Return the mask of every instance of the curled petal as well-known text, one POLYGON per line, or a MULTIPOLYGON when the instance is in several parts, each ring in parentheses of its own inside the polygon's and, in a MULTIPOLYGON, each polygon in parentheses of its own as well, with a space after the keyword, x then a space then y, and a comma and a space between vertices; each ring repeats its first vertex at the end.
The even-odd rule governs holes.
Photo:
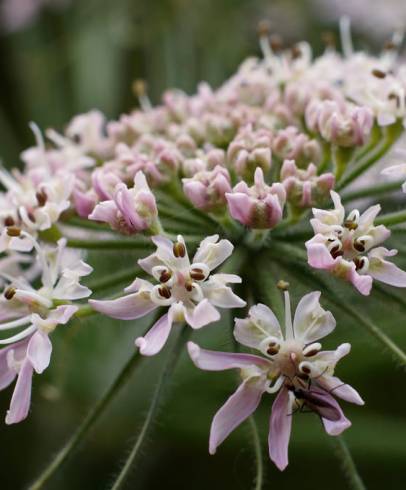
POLYGON ((247 379, 240 385, 235 393, 229 397, 225 404, 221 407, 214 417, 211 425, 209 447, 209 453, 214 454, 217 448, 235 428, 239 425, 255 411, 258 406, 265 389, 265 383, 264 378, 255 376, 247 379))
POLYGON ((154 310, 157 306, 150 298, 150 293, 143 291, 141 291, 136 293, 130 294, 114 300, 89 300, 89 304, 97 311, 113 318, 124 320, 133 320, 144 316, 154 310))
POLYGON ((328 434, 334 436, 340 435, 342 432, 351 426, 351 422, 346 418, 340 406, 333 396, 329 395, 328 394, 329 402, 335 408, 340 417, 336 420, 330 420, 322 417, 322 422, 325 429, 328 434))
POLYGON ((49 364, 52 351, 52 345, 47 334, 41 331, 37 331, 31 338, 28 344, 27 353, 27 358, 30 362, 35 371, 39 374, 43 372, 47 368, 49 364))
POLYGON ((396 254, 395 250, 390 251, 383 247, 378 247, 370 252, 368 255, 370 260, 370 264, 368 272, 373 278, 390 285, 397 287, 406 287, 406 272, 397 267, 396 265, 383 259, 387 256, 392 256, 396 254))
POLYGON ((216 268, 226 260, 232 253, 234 247, 230 241, 225 239, 218 241, 219 235, 214 235, 208 237, 201 242, 199 247, 193 259, 193 263, 198 263, 200 262, 206 264, 211 271, 216 268))
POLYGON ((22 365, 20 370, 15 388, 12 397, 10 407, 7 413, 5 421, 7 425, 20 422, 27 417, 30 405, 33 368, 31 364, 28 360, 25 360, 22 365))
POLYGON ((201 300, 194 309, 185 308, 185 319, 188 324, 193 328, 197 329, 214 322, 218 321, 220 318, 220 314, 214 306, 206 299, 201 300))
POLYGON ((304 296, 300 301, 298 305, 295 313, 293 325, 296 338, 300 338, 306 345, 326 336, 333 331, 336 325, 336 322, 331 312, 324 310, 320 305, 319 301, 321 293, 319 292, 314 292, 304 296))
POLYGON ((162 349, 166 342, 169 336, 171 330, 173 318, 172 319, 171 309, 169 312, 160 318, 152 327, 144 337, 139 337, 135 340, 135 344, 139 349, 141 354, 147 356, 151 356, 156 354, 162 349))
POLYGON ((237 341, 246 346, 258 349, 262 342, 267 338, 272 337, 282 340, 283 338, 280 325, 272 310, 265 305, 261 304, 258 304, 250 308, 248 318, 244 319, 236 319, 235 324, 234 335, 237 341))
POLYGON ((291 408, 291 401, 289 392, 286 388, 282 388, 279 392, 272 406, 272 411, 270 421, 270 429, 268 441, 269 445, 269 452, 270 458, 282 472, 288 465, 288 447, 290 438, 292 421, 291 408))
POLYGON ((364 405, 365 403, 359 394, 354 388, 347 384, 342 382, 338 377, 330 376, 323 376, 318 379, 318 383, 331 394, 351 403, 359 405, 364 405))
POLYGON ((220 352, 202 349, 196 344, 192 342, 188 342, 187 346, 190 357, 196 366, 201 369, 211 371, 220 371, 230 369, 243 369, 257 366, 261 369, 268 369, 272 364, 266 359, 255 355, 243 353, 238 353, 220 352))

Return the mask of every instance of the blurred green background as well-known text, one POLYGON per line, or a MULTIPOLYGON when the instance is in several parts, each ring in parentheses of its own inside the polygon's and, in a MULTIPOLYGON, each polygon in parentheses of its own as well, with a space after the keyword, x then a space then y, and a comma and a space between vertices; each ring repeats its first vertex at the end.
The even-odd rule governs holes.
MULTIPOLYGON (((181 0, 89 0, 85 1, 39 0, 3 0, 1 7, 0 60, 0 157, 7 166, 18 165, 18 154, 33 141, 27 122, 34 120, 40 126, 61 129, 74 114, 98 107, 111 119, 137 105, 130 88, 134 78, 146 78, 152 100, 157 104, 164 89, 175 86, 190 92, 203 79, 217 87, 246 56, 259 54, 255 30, 259 19, 268 18, 272 26, 289 44, 307 38, 319 54, 322 50, 321 34, 327 29, 337 32, 336 21, 343 8, 339 1, 181 0)), ((60 328, 53 337, 54 351, 51 368, 35 378, 32 409, 29 419, 17 426, 0 425, 1 490, 24 489, 72 432, 92 404, 104 392, 133 350, 133 340, 150 321, 122 322, 97 318, 60 328)), ((235 374, 199 372, 184 355, 178 366, 168 394, 128 487, 132 489, 249 489, 255 464, 247 425, 243 425, 221 447, 214 458, 207 454, 209 425, 215 412, 235 388, 235 374)), ((354 426, 345 435, 368 489, 405 489, 406 428, 404 374, 355 321, 333 309, 338 321, 338 329, 324 344, 328 349, 345 340, 353 343, 352 355, 342 361, 337 374, 359 390, 367 402, 364 408, 343 405, 354 426)), ((104 489, 112 482, 127 454, 143 418, 167 348, 158 358, 146 359, 81 448, 49 485, 49 490, 104 489)), ((267 461, 267 488, 343 489, 347 486, 333 453, 333 447, 315 415, 295 416, 289 467, 282 475, 267 461)), ((404 1, 383 2, 356 0, 343 3, 354 18, 356 45, 376 50, 406 16, 404 1), (378 12, 391 8, 394 26, 378 12), (363 11, 371 24, 375 14, 376 30, 361 20, 363 11), (361 8, 366 4, 374 5, 369 11, 361 8)), ((376 291, 369 299, 347 294, 348 301, 371 317, 401 346, 406 347, 405 313, 398 306, 387 303, 376 291)), ((209 348, 231 350, 230 321, 226 315, 221 324, 214 324, 195 334, 194 340, 209 348)), ((136 254, 104 252, 88 257, 100 275, 126 267, 137 259, 136 254)), ((265 396, 258 417, 264 449, 272 398, 265 396)), ((10 388, 0 394, 0 415, 6 412, 11 394, 10 388)), ((309 289, 292 281, 294 302, 309 289)), ((285 271, 274 268, 270 272, 276 280, 288 277, 285 271)), ((343 296, 348 287, 335 281, 336 294, 343 296)), ((402 249, 403 234, 391 241, 402 249)), ((397 204, 389 201, 386 208, 397 204)))

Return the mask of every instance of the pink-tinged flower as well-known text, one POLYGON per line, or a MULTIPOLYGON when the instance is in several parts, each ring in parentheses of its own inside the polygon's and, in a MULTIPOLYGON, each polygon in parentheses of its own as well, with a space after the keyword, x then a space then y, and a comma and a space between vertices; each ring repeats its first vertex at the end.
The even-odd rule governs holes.
POLYGON ((0 236, 0 253, 6 250, 27 251, 32 248, 31 242, 27 242, 21 235, 21 231, 26 231, 30 234, 36 235, 38 231, 43 231, 48 229, 59 219, 60 215, 70 207, 70 197, 73 190, 75 177, 70 173, 46 177, 38 182, 27 174, 21 174, 17 171, 12 175, 4 169, 0 169, 0 181, 7 191, 0 194, 2 209, 0 214, 3 219, 3 226, 0 236))
POLYGON ((0 345, 8 345, 0 351, 0 389, 6 388, 17 376, 17 381, 6 418, 6 424, 16 423, 26 418, 30 405, 32 372, 42 373, 49 365, 52 349, 49 336, 58 325, 65 325, 78 309, 71 301, 87 297, 91 294, 90 290, 79 283, 81 277, 89 274, 92 268, 83 262, 77 252, 65 248, 65 240, 59 240, 57 248, 42 248, 32 239, 37 254, 37 258, 41 271, 41 288, 35 289, 23 278, 11 278, 0 301, 0 331, 19 329, 18 333, 0 340, 0 345))
POLYGON ((315 235, 312 239, 306 242, 308 257, 308 264, 315 268, 327 270, 334 275, 342 278, 352 283, 359 292, 364 295, 369 295, 372 287, 373 279, 398 287, 406 287, 406 273, 390 262, 385 260, 384 257, 396 255, 396 250, 389 251, 385 248, 379 247, 390 235, 390 231, 383 225, 374 226, 374 220, 381 209, 379 205, 372 206, 362 213, 355 209, 345 217, 345 211, 338 194, 331 190, 331 196, 335 206, 334 210, 313 209, 314 218, 311 222, 315 235))
POLYGON ((299 169, 294 160, 285 160, 282 166, 280 175, 281 181, 285 188, 288 202, 297 208, 307 208, 315 205, 325 200, 331 190, 334 186, 335 178, 332 173, 327 173, 317 176, 317 167, 311 162, 306 170, 299 169))
POLYGON ((271 459, 281 471, 288 465, 288 450, 293 414, 306 408, 315 412, 320 418, 327 433, 331 435, 338 435, 351 425, 350 421, 345 417, 334 396, 359 405, 364 403, 357 391, 333 375, 337 362, 350 351, 350 343, 341 344, 335 351, 321 351, 322 345, 317 341, 334 331, 336 323, 332 314, 321 307, 319 302, 320 292, 315 292, 305 295, 298 304, 292 324, 289 296, 285 291, 285 331, 284 335, 275 315, 267 306, 260 304, 251 307, 247 319, 236 319, 234 334, 238 342, 261 353, 261 356, 251 354, 218 352, 204 350, 192 342, 187 343, 189 354, 196 366, 204 370, 217 371, 228 369, 239 369, 242 381, 236 392, 231 396, 215 415, 211 426, 209 448, 210 454, 214 454, 217 448, 232 431, 256 410, 264 393, 278 393, 273 404, 270 421, 269 444, 269 454, 271 459))
POLYGON ((373 112, 367 107, 361 107, 348 103, 339 104, 335 101, 327 100, 324 101, 314 100, 307 105, 305 117, 307 126, 311 131, 318 132, 328 142, 344 147, 350 147, 358 145, 362 145, 368 140, 374 121, 373 112))
POLYGON ((262 169, 258 167, 255 172, 254 179, 254 184, 251 188, 243 181, 237 184, 233 189, 232 193, 227 193, 226 196, 229 212, 234 219, 251 228, 256 229, 267 229, 275 227, 281 221, 286 197, 286 192, 283 185, 279 183, 275 183, 269 186, 265 183, 262 169))
POLYGON ((263 129, 254 131, 251 125, 250 125, 241 129, 229 146, 227 152, 227 158, 229 163, 236 174, 244 179, 251 181, 255 171, 259 166, 266 173, 270 170, 272 161, 272 154, 271 150, 272 142, 272 135, 270 131, 263 129))
POLYGON ((311 162, 317 164, 321 161, 322 156, 322 152, 320 144, 317 140, 308 138, 309 136, 300 132, 295 126, 290 126, 279 131, 273 140, 272 147, 273 153, 282 160, 288 159, 290 160, 294 160, 298 166, 302 168, 307 166, 311 162))
POLYGON ((153 233, 160 230, 157 208, 155 198, 148 185, 144 173, 140 171, 135 175, 133 188, 129 189, 124 183, 117 184, 111 200, 103 201, 96 205, 89 217, 92 220, 108 223, 112 229, 128 235, 144 231, 149 231, 153 233))
POLYGON ((183 178, 183 190, 194 206, 205 211, 209 211, 214 212, 223 210, 226 205, 226 193, 232 192, 229 173, 227 169, 219 165, 210 171, 202 171, 197 173, 191 178, 183 178))
POLYGON ((136 339, 136 343, 142 354, 151 356, 159 352, 166 342, 174 322, 187 322, 192 328, 197 329, 220 319, 220 314, 216 307, 229 308, 243 307, 246 303, 234 294, 228 283, 241 283, 241 278, 235 274, 211 273, 231 255, 234 246, 227 240, 219 240, 218 234, 206 238, 201 243, 191 264, 189 259, 185 243, 182 236, 178 236, 177 242, 173 243, 168 239, 161 236, 151 238, 158 250, 144 259, 138 261, 139 265, 159 283, 155 285, 145 280, 137 279, 125 289, 127 295, 114 300, 89 300, 95 310, 114 318, 125 320, 131 320, 142 317, 161 306, 169 306, 166 314, 160 318, 145 336, 136 339))

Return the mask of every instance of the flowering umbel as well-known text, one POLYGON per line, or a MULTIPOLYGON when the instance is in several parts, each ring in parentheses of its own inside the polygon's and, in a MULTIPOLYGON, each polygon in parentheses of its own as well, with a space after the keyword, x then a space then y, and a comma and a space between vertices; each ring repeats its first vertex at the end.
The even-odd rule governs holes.
POLYGON ((156 252, 138 262, 142 269, 152 276, 157 284, 138 278, 125 289, 127 295, 114 300, 89 300, 95 310, 117 319, 130 320, 142 317, 159 307, 169 307, 167 313, 160 318, 145 336, 137 338, 135 342, 142 354, 151 356, 158 353, 166 342, 171 330, 173 323, 185 322, 193 328, 197 329, 220 319, 220 314, 217 308, 234 308, 243 307, 246 303, 236 295, 228 285, 242 282, 240 277, 233 274, 211 273, 232 254, 233 246, 228 240, 219 240, 218 235, 208 237, 201 242, 191 263, 189 258, 185 242, 182 236, 178 236, 175 243, 161 235, 151 238, 157 248, 156 252))
POLYGON ((327 433, 334 436, 340 434, 351 425, 350 421, 345 417, 335 397, 357 404, 362 405, 363 401, 355 390, 335 376, 334 372, 337 362, 350 352, 350 343, 341 344, 335 351, 323 351, 319 340, 333 331, 336 323, 332 314, 321 307, 319 302, 320 292, 314 292, 306 295, 299 301, 292 324, 289 295, 285 291, 285 329, 284 334, 274 313, 266 305, 260 304, 251 307, 248 318, 235 320, 234 336, 239 343, 260 352, 261 356, 251 354, 208 351, 191 342, 188 345, 189 354, 196 366, 204 370, 215 371, 230 369, 239 369, 242 381, 237 390, 216 413, 211 426, 210 434, 209 453, 214 454, 217 448, 232 431, 256 410, 263 395, 277 393, 272 409, 269 433, 269 456, 280 470, 284 470, 288 463, 288 446, 293 415, 305 408, 315 412, 320 418, 327 433))
POLYGON ((1 331, 20 329, 18 333, 10 337, 0 340, 0 344, 8 346, 0 350, 0 389, 5 389, 17 376, 17 381, 6 418, 6 424, 16 423, 26 418, 30 405, 32 376, 34 371, 40 375, 49 365, 52 351, 52 345, 49 337, 58 325, 65 325, 79 308, 71 302, 88 296, 92 293, 88 288, 80 284, 80 278, 89 274, 93 269, 81 260, 81 253, 66 249, 66 240, 61 239, 56 248, 43 248, 31 237, 27 235, 36 251, 39 268, 41 272, 41 287, 37 290, 22 277, 11 278, 0 301, 1 331))
POLYGON ((312 239, 306 242, 309 265, 318 269, 325 269, 337 276, 351 282, 362 295, 370 295, 373 279, 398 287, 406 287, 406 273, 385 258, 396 255, 397 250, 389 250, 380 246, 390 235, 390 231, 383 225, 374 226, 374 220, 381 209, 379 205, 372 206, 361 214, 357 209, 352 210, 346 217, 339 194, 332 191, 331 196, 335 206, 334 210, 313 209, 314 217, 311 222, 315 235, 312 239))

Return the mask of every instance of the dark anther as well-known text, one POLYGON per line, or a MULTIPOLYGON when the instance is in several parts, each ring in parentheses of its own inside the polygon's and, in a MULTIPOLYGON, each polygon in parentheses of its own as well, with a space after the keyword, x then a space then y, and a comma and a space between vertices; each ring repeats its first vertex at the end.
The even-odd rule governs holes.
POLYGON ((171 297, 171 293, 170 289, 166 286, 163 286, 158 289, 159 294, 164 298, 169 299, 171 297))
POLYGON ((394 100, 398 109, 400 106, 400 96, 395 93, 391 93, 388 95, 388 99, 390 100, 394 100))
POLYGON ((165 283, 169 281, 172 276, 172 273, 169 271, 166 270, 161 273, 160 278, 159 278, 161 283, 165 283))
POLYGON ((331 249, 330 252, 331 256, 334 258, 336 258, 340 256, 343 256, 343 252, 340 248, 340 245, 337 245, 331 249))
POLYGON ((307 374, 307 375, 311 373, 311 369, 309 367, 305 366, 303 366, 301 370, 302 370, 303 373, 307 374))
POLYGON ((346 220, 344 223, 344 227, 350 230, 356 230, 358 228, 358 224, 354 221, 350 220, 346 220))
POLYGON ((311 350, 305 354, 305 357, 311 357, 315 355, 319 352, 319 349, 316 348, 311 350))
POLYGON ((377 78, 382 79, 384 79, 385 78, 387 74, 383 71, 378 69, 373 69, 371 73, 373 73, 371 74, 377 78))
POLYGON ((360 252, 364 252, 365 250, 365 242, 362 240, 355 240, 353 244, 354 249, 360 252))
POLYGON ((364 258, 362 257, 360 258, 354 258, 353 261, 355 264, 356 270, 362 269, 362 268, 365 264, 364 258))
POLYGON ((39 206, 42 207, 46 204, 47 200, 47 195, 44 190, 42 190, 36 193, 36 198, 39 206))
POLYGON ((137 79, 133 82, 132 87, 132 89, 135 96, 138 97, 146 95, 147 91, 147 85, 144 79, 137 79))
POLYGON ((4 225, 7 227, 10 227, 15 225, 15 223, 14 219, 10 216, 6 217, 4 221, 4 225))
POLYGON ((190 277, 195 280, 200 281, 205 279, 205 275, 202 270, 198 268, 193 268, 190 273, 190 277))
POLYGON ((383 47, 384 50, 388 50, 388 51, 397 49, 398 46, 392 41, 390 40, 386 40, 383 47))
POLYGON ((4 296, 7 300, 11 300, 14 296, 16 292, 15 288, 12 287, 8 287, 4 292, 4 296))
POLYGON ((184 244, 180 242, 176 242, 173 246, 173 252, 174 256, 178 258, 181 257, 185 257, 186 251, 185 246, 184 244))
POLYGON ((16 237, 20 236, 21 232, 21 229, 15 226, 10 226, 7 228, 7 232, 8 236, 12 237, 16 237))
POLYGON ((77 133, 73 135, 72 140, 75 144, 79 145, 81 142, 81 138, 80 134, 77 134, 77 133))
POLYGON ((267 352, 270 355, 274 355, 278 353, 280 349, 280 345, 279 344, 275 342, 271 342, 268 347, 267 352))
POLYGON ((189 292, 191 292, 193 289, 193 285, 191 281, 186 281, 185 284, 185 289, 189 292))

